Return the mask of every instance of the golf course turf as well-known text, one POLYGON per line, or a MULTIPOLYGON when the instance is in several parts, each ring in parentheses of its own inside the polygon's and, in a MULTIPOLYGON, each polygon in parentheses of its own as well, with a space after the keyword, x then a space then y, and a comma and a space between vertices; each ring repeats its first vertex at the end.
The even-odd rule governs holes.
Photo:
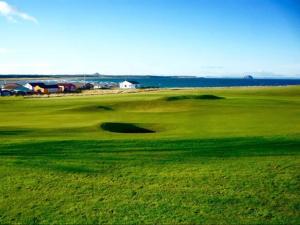
POLYGON ((0 224, 299 224, 300 200, 299 196, 300 130, 300 86, 289 87, 214 88, 200 89, 166 90, 128 94, 92 96, 76 96, 42 99, 15 97, 0 97, 0 224))

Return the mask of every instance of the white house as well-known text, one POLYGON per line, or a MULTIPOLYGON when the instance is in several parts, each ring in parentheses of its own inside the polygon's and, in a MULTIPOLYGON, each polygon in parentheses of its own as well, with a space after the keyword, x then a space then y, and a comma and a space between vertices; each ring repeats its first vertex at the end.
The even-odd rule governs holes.
POLYGON ((139 83, 135 81, 126 81, 119 83, 119 87, 122 89, 135 89, 139 87, 139 83))

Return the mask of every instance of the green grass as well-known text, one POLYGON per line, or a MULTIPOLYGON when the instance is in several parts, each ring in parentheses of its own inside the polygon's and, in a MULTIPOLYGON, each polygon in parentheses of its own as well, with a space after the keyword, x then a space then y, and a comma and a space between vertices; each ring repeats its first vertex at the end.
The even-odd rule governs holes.
POLYGON ((20 97, 0 98, 0 224, 180 224, 299 224, 300 202, 299 198, 300 102, 300 87, 275 87, 273 88, 236 88, 181 90, 168 90, 136 94, 113 95, 40 99, 24 99, 20 97), (198 96, 218 96, 224 98, 219 100, 203 98, 198 96), (149 133, 141 132, 145 130, 154 131, 149 133))

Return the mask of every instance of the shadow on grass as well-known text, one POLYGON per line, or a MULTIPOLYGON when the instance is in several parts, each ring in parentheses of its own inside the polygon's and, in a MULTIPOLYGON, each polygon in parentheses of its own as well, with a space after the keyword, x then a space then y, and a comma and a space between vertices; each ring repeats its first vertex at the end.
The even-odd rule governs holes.
POLYGON ((217 100, 224 99, 224 97, 222 97, 214 95, 181 95, 179 96, 171 96, 166 98, 166 101, 170 101, 185 100, 189 99, 200 100, 217 100))
POLYGON ((33 131, 29 129, 12 129, 11 127, 7 128, 3 127, 0 127, 0 137, 3 136, 15 136, 27 134, 31 132, 33 131))
POLYGON ((26 156, 30 157, 39 156, 65 156, 75 154, 80 154, 84 157, 85 154, 107 153, 111 154, 118 153, 139 153, 143 152, 149 154, 156 154, 162 152, 179 152, 192 153, 199 156, 208 157, 233 157, 269 155, 289 155, 297 153, 300 153, 300 140, 293 139, 293 140, 281 138, 275 139, 270 139, 258 137, 253 138, 230 138, 183 140, 111 140, 107 141, 89 140, 54 141, 10 144, 0 143, 0 156, 26 156))
POLYGON ((102 105, 93 105, 91 106, 86 106, 74 108, 64 109, 59 111, 70 112, 81 112, 83 113, 88 112, 86 113, 93 112, 110 111, 111 111, 115 110, 111 107, 102 105))
POLYGON ((16 164, 22 167, 26 166, 44 168, 69 173, 85 173, 102 172, 111 170, 117 166, 148 164, 159 164, 185 162, 204 162, 209 159, 228 158, 232 157, 239 158, 246 157, 285 156, 298 155, 300 147, 300 140, 280 139, 250 138, 225 138, 223 139, 189 140, 140 140, 132 141, 128 140, 92 141, 57 141, 9 144, 0 144, 0 156, 1 160, 9 160, 13 158, 16 164))

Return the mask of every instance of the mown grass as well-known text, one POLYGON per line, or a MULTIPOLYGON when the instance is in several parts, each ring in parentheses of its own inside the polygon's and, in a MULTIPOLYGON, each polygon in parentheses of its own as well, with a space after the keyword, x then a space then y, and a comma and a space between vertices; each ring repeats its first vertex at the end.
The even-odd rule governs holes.
POLYGON ((154 224, 299 224, 299 205, 300 93, 300 87, 281 87, 279 88, 249 88, 184 90, 125 95, 79 97, 40 99, 0 98, 0 224, 154 224), (132 133, 110 132, 101 128, 102 123, 117 124, 117 128, 131 129, 133 124, 137 128, 153 129, 156 133, 132 133), (190 98, 179 101, 166 101, 169 96, 195 96, 206 95, 223 96, 223 100, 213 101, 190 98))

